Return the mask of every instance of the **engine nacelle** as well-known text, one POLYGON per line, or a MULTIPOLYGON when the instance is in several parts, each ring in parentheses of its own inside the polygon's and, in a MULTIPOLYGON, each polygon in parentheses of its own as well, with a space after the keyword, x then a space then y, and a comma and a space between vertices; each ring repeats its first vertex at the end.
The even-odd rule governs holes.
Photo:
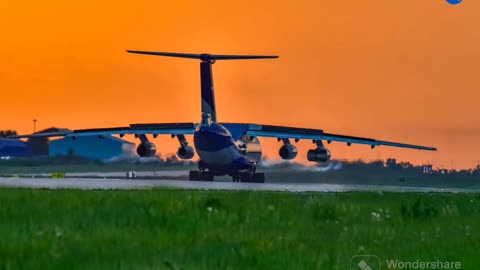
POLYGON ((258 138, 254 136, 251 136, 243 135, 237 143, 241 151, 247 155, 247 157, 248 157, 256 162, 260 162, 262 155, 262 150, 260 142, 258 138))
POLYGON ((327 148, 321 147, 318 148, 309 150, 307 154, 307 159, 308 161, 317 162, 326 162, 330 160, 331 156, 330 152, 327 148))
POLYGON ((279 153, 280 157, 285 160, 289 160, 293 159, 297 156, 298 152, 297 148, 293 145, 289 144, 285 144, 287 145, 284 145, 280 148, 279 153))
POLYGON ((143 142, 139 144, 137 148, 137 154, 141 157, 151 157, 155 156, 156 152, 156 147, 153 143, 149 142, 143 142))
POLYGON ((194 154, 195 153, 193 148, 190 146, 187 145, 183 147, 182 146, 178 148, 177 152, 177 156, 181 159, 189 159, 193 158, 194 154))

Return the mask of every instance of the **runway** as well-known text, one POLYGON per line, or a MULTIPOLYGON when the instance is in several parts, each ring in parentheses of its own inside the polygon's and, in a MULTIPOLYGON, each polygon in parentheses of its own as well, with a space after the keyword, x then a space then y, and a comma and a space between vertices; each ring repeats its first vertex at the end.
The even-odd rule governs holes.
POLYGON ((21 178, 8 177, 2 177, 0 180, 0 187, 30 188, 39 189, 70 189, 93 190, 118 190, 141 189, 167 188, 176 189, 207 190, 221 190, 236 191, 240 190, 261 191, 296 192, 339 192, 360 191, 383 192, 440 192, 463 193, 479 193, 480 189, 439 188, 396 186, 362 185, 322 184, 287 183, 249 183, 227 182, 195 182, 183 180, 149 180, 131 179, 111 178, 107 179, 97 178, 67 178, 61 179, 25 177, 21 178))

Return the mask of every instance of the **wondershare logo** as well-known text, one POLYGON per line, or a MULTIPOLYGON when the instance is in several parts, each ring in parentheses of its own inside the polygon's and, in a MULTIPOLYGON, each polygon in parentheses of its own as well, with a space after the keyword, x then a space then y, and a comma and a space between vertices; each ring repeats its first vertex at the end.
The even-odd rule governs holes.
POLYGON ((363 260, 362 260, 356 265, 359 267, 361 268, 359 269, 366 270, 372 270, 372 268, 363 260))
POLYGON ((448 3, 454 5, 456 5, 462 2, 462 0, 447 0, 448 3))
MULTIPOLYGON (((459 261, 443 261, 439 259, 430 261, 423 261, 419 259, 407 261, 396 259, 386 259, 384 266, 388 269, 461 269, 463 264, 459 261)), ((372 255, 356 255, 351 258, 350 263, 350 270, 380 270, 380 260, 378 256, 372 255)))
POLYGON ((350 270, 380 270, 380 260, 377 256, 373 255, 357 255, 353 257, 352 257, 350 261, 350 270))

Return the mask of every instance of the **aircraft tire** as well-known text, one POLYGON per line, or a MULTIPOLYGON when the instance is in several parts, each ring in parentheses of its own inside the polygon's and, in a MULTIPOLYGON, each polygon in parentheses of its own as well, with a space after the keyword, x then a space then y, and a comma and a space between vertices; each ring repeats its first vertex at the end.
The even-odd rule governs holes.
POLYGON ((189 180, 192 181, 200 181, 200 172, 198 171, 190 171, 189 174, 189 180))
POLYGON ((255 173, 251 175, 249 174, 242 174, 239 176, 240 182, 253 183, 264 183, 265 181, 265 174, 263 173, 255 173))
POLYGON ((258 183, 265 183, 265 174, 263 173, 256 173, 252 176, 253 182, 258 183))
POLYGON ((189 180, 192 181, 213 181, 214 177, 214 176, 212 173, 208 172, 190 171, 189 176, 189 180))
POLYGON ((207 172, 203 172, 205 173, 201 173, 201 180, 204 181, 212 181, 214 180, 214 176, 213 173, 207 172))

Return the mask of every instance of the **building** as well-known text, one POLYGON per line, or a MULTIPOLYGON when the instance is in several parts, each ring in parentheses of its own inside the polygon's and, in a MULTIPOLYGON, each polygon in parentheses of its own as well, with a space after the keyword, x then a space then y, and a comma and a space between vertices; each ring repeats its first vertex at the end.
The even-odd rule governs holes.
POLYGON ((27 143, 23 141, 15 139, 0 139, 0 157, 29 157, 32 155, 32 151, 30 145, 27 143))
MULTIPOLYGON (((48 137, 32 137, 28 139, 28 143, 30 144, 32 151, 32 156, 37 157, 47 157, 49 154, 49 147, 50 141, 48 137)), ((46 129, 33 133, 36 134, 51 134, 58 133, 58 134, 71 132, 71 130, 63 128, 60 128, 52 127, 47 129, 46 129)))
POLYGON ((97 160, 107 161, 125 157, 130 157, 134 156, 135 144, 112 136, 106 136, 102 139, 97 136, 80 136, 75 139, 71 137, 66 137, 59 139, 50 141, 49 150, 49 157, 72 155, 97 160))
POLYGON ((422 165, 422 173, 425 174, 432 174, 433 172, 433 165, 422 165))

